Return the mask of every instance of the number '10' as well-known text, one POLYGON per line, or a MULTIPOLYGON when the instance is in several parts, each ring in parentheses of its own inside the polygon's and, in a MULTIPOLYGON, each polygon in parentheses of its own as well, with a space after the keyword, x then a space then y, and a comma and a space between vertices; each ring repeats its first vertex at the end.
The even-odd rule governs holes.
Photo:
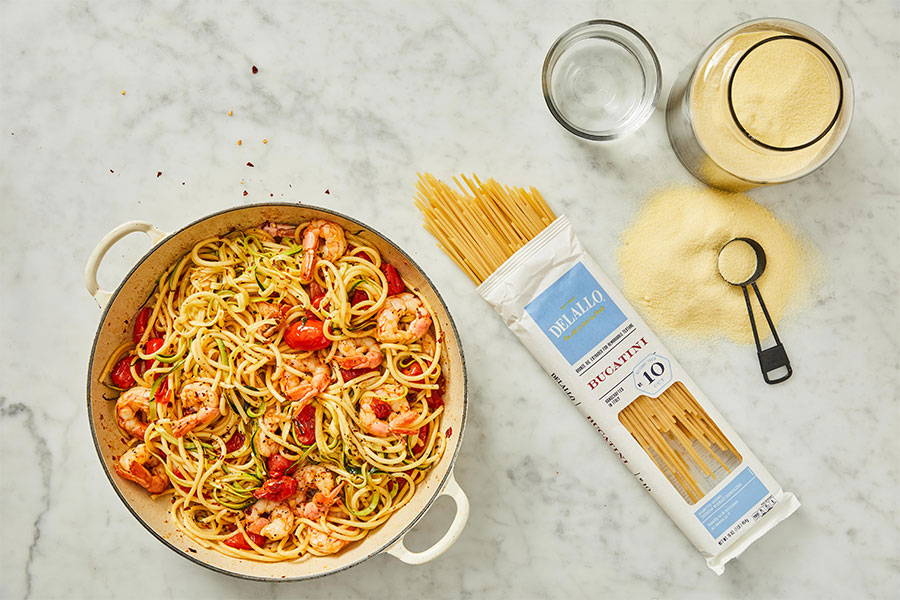
POLYGON ((654 362, 650 367, 643 372, 643 376, 646 378, 647 382, 653 384, 655 377, 661 376, 665 370, 665 366, 660 362, 654 362), (651 373, 654 377, 651 377, 651 373))

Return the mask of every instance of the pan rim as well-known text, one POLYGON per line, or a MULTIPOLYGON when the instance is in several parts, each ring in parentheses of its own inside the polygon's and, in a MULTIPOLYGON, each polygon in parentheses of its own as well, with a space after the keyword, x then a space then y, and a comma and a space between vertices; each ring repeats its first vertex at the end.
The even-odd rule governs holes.
POLYGON ((468 377, 465 356, 457 326, 442 295, 426 271, 401 247, 374 227, 338 211, 314 205, 288 202, 262 202, 227 208, 206 215, 194 220, 166 236, 163 240, 151 246, 131 268, 118 284, 101 312, 99 322, 93 340, 88 364, 86 387, 86 414, 94 446, 103 471, 115 494, 137 521, 160 542, 179 555, 196 564, 216 572, 246 580, 282 583, 313 580, 347 570, 382 553, 400 540, 421 520, 442 493, 449 479, 453 476, 455 464, 463 441, 468 409, 468 377), (376 235, 380 240, 389 244, 422 274, 427 284, 435 294, 448 318, 449 325, 457 339, 463 380, 463 405, 457 442, 443 477, 425 506, 394 536, 376 550, 353 562, 324 572, 292 577, 271 577, 246 574, 213 565, 177 547, 168 541, 143 519, 122 494, 115 482, 101 450, 91 410, 92 375, 97 347, 107 315, 126 283, 140 266, 165 243, 198 224, 218 216, 243 210, 267 207, 286 207, 310 209, 348 220, 376 235))

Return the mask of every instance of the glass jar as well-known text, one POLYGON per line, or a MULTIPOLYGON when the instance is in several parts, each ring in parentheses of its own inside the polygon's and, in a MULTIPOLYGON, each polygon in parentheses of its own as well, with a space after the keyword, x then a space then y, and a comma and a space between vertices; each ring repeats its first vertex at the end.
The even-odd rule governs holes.
POLYGON ((682 163, 695 177, 714 187, 735 191, 795 180, 820 167, 834 154, 846 135, 853 109, 852 81, 843 59, 827 38, 813 28, 792 20, 768 18, 745 22, 725 32, 710 44, 695 63, 686 69, 673 86, 668 100, 666 114, 667 130, 672 147, 682 163))
POLYGON ((637 31, 625 24, 615 21, 598 19, 581 23, 564 32, 552 45, 545 58, 542 73, 542 90, 548 109, 563 127, 577 136, 594 141, 614 140, 639 128, 653 114, 660 89, 661 73, 657 56, 647 40, 637 31))

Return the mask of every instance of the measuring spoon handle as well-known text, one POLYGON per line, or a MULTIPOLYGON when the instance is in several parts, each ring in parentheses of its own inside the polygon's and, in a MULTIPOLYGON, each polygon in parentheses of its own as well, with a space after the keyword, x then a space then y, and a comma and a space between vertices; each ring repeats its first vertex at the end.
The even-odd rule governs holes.
POLYGON ((791 377, 793 372, 784 346, 781 342, 758 287, 755 282, 750 284, 760 305, 770 331, 775 341, 775 345, 769 348, 762 349, 756 322, 751 304, 747 285, 741 286, 744 296, 750 322, 757 350, 758 358, 764 380, 767 384, 774 384, 782 382, 791 377), (771 378, 769 374, 781 368, 786 368, 785 374, 776 378, 771 378))

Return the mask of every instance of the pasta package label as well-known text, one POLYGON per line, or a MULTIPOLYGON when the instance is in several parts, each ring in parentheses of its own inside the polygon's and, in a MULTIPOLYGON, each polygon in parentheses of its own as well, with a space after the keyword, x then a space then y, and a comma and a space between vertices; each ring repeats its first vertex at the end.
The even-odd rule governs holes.
POLYGON ((597 429, 635 477, 693 542, 715 572, 722 573, 726 562, 740 554, 751 543, 799 508, 799 501, 777 483, 589 255, 582 248, 565 217, 560 217, 514 254, 480 285, 479 292, 498 312, 573 403, 597 429))
POLYGON ((625 322, 625 316, 583 264, 579 262, 524 308, 568 362, 573 365, 595 346, 597 339, 603 339, 616 330, 625 322))

